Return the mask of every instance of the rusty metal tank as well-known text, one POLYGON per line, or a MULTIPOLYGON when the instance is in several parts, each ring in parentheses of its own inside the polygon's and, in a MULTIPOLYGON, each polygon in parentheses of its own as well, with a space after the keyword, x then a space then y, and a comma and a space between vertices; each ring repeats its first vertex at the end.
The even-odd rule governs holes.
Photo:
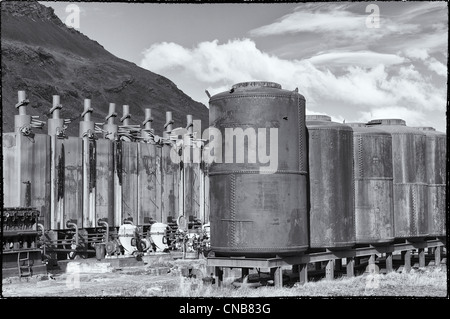
POLYGON ((347 123, 353 130, 353 139, 354 149, 353 153, 354 169, 355 197, 355 228, 356 244, 384 244, 394 241, 394 218, 393 185, 392 148, 392 138, 391 134, 373 127, 366 126, 365 123, 347 123))
POLYGON ((324 115, 306 115, 306 122, 308 137, 309 175, 310 201, 310 248, 342 249, 351 247, 355 245, 354 202, 353 157, 353 129, 347 125, 330 121, 331 117, 324 115))
POLYGON ((396 239, 420 239, 428 235, 427 191, 425 153, 426 153, 426 137, 425 133, 413 128, 406 126, 406 122, 401 119, 377 119, 369 121, 368 125, 390 133, 392 137, 392 147, 394 203, 394 235, 396 239))
POLYGON ((416 127, 418 129, 426 134, 426 153, 425 157, 426 161, 426 170, 428 194, 428 209, 429 217, 428 221, 429 233, 430 236, 446 236, 446 210, 445 206, 446 198, 446 143, 447 138, 445 133, 437 131, 431 127, 416 127))
POLYGON ((279 84, 268 82, 246 82, 233 85, 230 91, 223 92, 210 97, 209 104, 210 138, 213 131, 214 135, 207 146, 216 157, 209 167, 210 199, 211 248, 217 256, 256 256, 295 255, 308 249, 306 142, 304 118, 305 106, 305 98, 296 91, 283 90, 279 84))

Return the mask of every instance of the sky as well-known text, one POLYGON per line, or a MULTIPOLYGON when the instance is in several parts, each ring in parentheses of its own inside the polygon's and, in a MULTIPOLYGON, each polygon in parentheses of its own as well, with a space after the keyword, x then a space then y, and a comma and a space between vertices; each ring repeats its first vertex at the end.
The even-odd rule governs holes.
MULTIPOLYGON (((306 99, 306 114, 327 114, 336 122, 366 122, 372 119, 389 118, 402 118, 408 126, 430 126, 446 133, 448 34, 448 2, 405 1, 387 2, 372 2, 242 3, 202 4, 74 2, 80 8, 79 31, 102 45, 113 54, 151 71, 169 78, 178 88, 195 100, 208 105, 207 89, 211 95, 229 90, 233 84, 249 81, 269 81, 278 83, 286 90, 298 89, 306 99)), ((39 2, 52 7, 63 22, 70 24, 72 11, 65 11, 70 2, 39 2)))

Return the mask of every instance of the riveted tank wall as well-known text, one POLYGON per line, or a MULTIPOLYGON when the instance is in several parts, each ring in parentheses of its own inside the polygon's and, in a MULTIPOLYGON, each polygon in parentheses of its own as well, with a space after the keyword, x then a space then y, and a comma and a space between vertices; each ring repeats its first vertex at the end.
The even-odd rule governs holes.
POLYGON ((392 138, 393 181, 394 187, 394 230, 395 238, 404 239, 422 238, 428 235, 428 214, 426 172, 425 154, 426 152, 426 137, 425 133, 411 127, 407 127, 405 121, 400 119, 377 119, 369 122, 368 125, 374 126, 391 134, 392 138))
POLYGON ((309 151, 310 223, 310 248, 319 248, 336 249, 352 247, 355 243, 354 201, 353 158, 353 131, 350 126, 338 123, 332 122, 330 117, 325 115, 306 115, 306 124, 308 133, 309 151))
POLYGON ((3 201, 4 207, 19 207, 24 206, 37 208, 40 213, 40 218, 43 222, 45 227, 50 228, 51 193, 50 174, 50 160, 49 156, 51 148, 50 136, 43 134, 34 134, 34 136, 25 136, 19 133, 2 133, 3 179, 3 201))
POLYGON ((214 132, 214 138, 210 140, 209 147, 214 149, 216 160, 209 165, 210 200, 211 247, 216 255, 229 256, 268 256, 296 254, 305 251, 308 247, 306 147, 304 116, 305 108, 305 98, 296 91, 283 90, 280 85, 270 82, 247 82, 234 85, 231 90, 212 96, 209 101, 210 135, 214 132))
POLYGON ((353 151, 354 171, 355 195, 355 222, 356 244, 379 244, 392 242, 394 239, 394 218, 393 185, 392 150, 392 138, 390 134, 381 130, 372 127, 368 127, 363 123, 347 123, 353 130, 354 153, 353 151))
POLYGON ((445 206, 446 198, 446 143, 447 138, 445 133, 437 131, 433 128, 429 127, 417 127, 426 134, 426 170, 428 194, 428 215, 429 236, 446 236, 446 210, 445 206))

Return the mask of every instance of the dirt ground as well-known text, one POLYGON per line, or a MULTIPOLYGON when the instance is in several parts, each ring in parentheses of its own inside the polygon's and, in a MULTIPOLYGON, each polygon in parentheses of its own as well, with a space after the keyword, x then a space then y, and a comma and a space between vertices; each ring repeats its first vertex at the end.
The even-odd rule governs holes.
MULTIPOLYGON (((212 284, 211 269, 207 267, 205 258, 191 259, 174 258, 166 256, 153 256, 142 261, 136 265, 132 263, 121 265, 117 263, 98 262, 94 259, 88 260, 75 260, 68 262, 58 270, 49 270, 48 274, 19 279, 15 277, 2 279, 2 298, 31 297, 193 297, 276 297, 327 296, 415 296, 448 297, 446 264, 421 268, 414 267, 408 274, 400 270, 389 274, 379 274, 372 278, 364 274, 351 278, 339 277, 332 281, 322 279, 312 280, 305 285, 296 284, 290 269, 283 269, 284 277, 289 284, 282 288, 274 288, 272 280, 264 280, 267 285, 256 288, 252 285, 237 285, 236 281, 240 276, 240 269, 226 269, 222 288, 212 284)), ((251 271, 250 276, 263 278, 264 274, 251 271)))

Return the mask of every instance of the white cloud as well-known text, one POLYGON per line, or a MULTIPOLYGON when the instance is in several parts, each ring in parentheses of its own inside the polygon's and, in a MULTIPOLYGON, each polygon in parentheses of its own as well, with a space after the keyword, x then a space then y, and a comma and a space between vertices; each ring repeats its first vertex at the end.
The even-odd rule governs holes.
POLYGON ((425 65, 432 71, 433 71, 439 75, 442 76, 446 77, 447 75, 447 68, 445 65, 434 58, 431 58, 425 62, 425 65))
POLYGON ((382 64, 388 66, 405 62, 405 58, 399 56, 394 54, 389 54, 366 51, 357 51, 355 52, 335 52, 316 55, 308 59, 308 61, 315 65, 349 65, 367 67, 373 67, 382 64))
MULTIPOLYGON (((405 115, 407 120, 419 120, 425 111, 445 112, 446 102, 446 92, 436 87, 411 64, 396 64, 403 59, 389 54, 386 59, 380 58, 378 63, 363 67, 357 65, 341 67, 338 74, 325 65, 315 66, 310 60, 287 60, 266 53, 258 49, 253 41, 249 39, 236 40, 221 44, 217 41, 203 42, 192 48, 185 48, 173 43, 164 43, 156 44, 146 51, 141 66, 170 78, 184 91, 207 105, 209 101, 204 93, 205 87, 213 95, 228 90, 234 83, 262 80, 280 83, 284 89, 293 90, 296 86, 306 98, 308 110, 313 113, 317 110, 329 112, 337 119, 349 118, 359 112, 372 112, 374 116, 398 112, 405 115), (197 90, 188 92, 177 79, 190 79, 190 83, 197 83, 197 90), (346 106, 341 109, 332 108, 335 105, 346 106), (387 109, 386 106, 396 106, 387 109)), ((374 53, 367 52, 362 55, 383 57, 374 53)), ((330 62, 333 55, 329 53, 330 62)))
POLYGON ((321 4, 316 5, 299 6, 296 12, 281 17, 278 21, 254 29, 249 32, 250 35, 255 37, 312 32, 321 34, 327 38, 339 39, 362 40, 369 42, 376 41, 389 35, 395 35, 414 34, 420 29, 418 25, 397 19, 392 19, 380 13, 380 28, 368 28, 365 21, 370 21, 372 16, 370 12, 353 13, 348 10, 352 5, 328 4, 325 6, 321 4))

